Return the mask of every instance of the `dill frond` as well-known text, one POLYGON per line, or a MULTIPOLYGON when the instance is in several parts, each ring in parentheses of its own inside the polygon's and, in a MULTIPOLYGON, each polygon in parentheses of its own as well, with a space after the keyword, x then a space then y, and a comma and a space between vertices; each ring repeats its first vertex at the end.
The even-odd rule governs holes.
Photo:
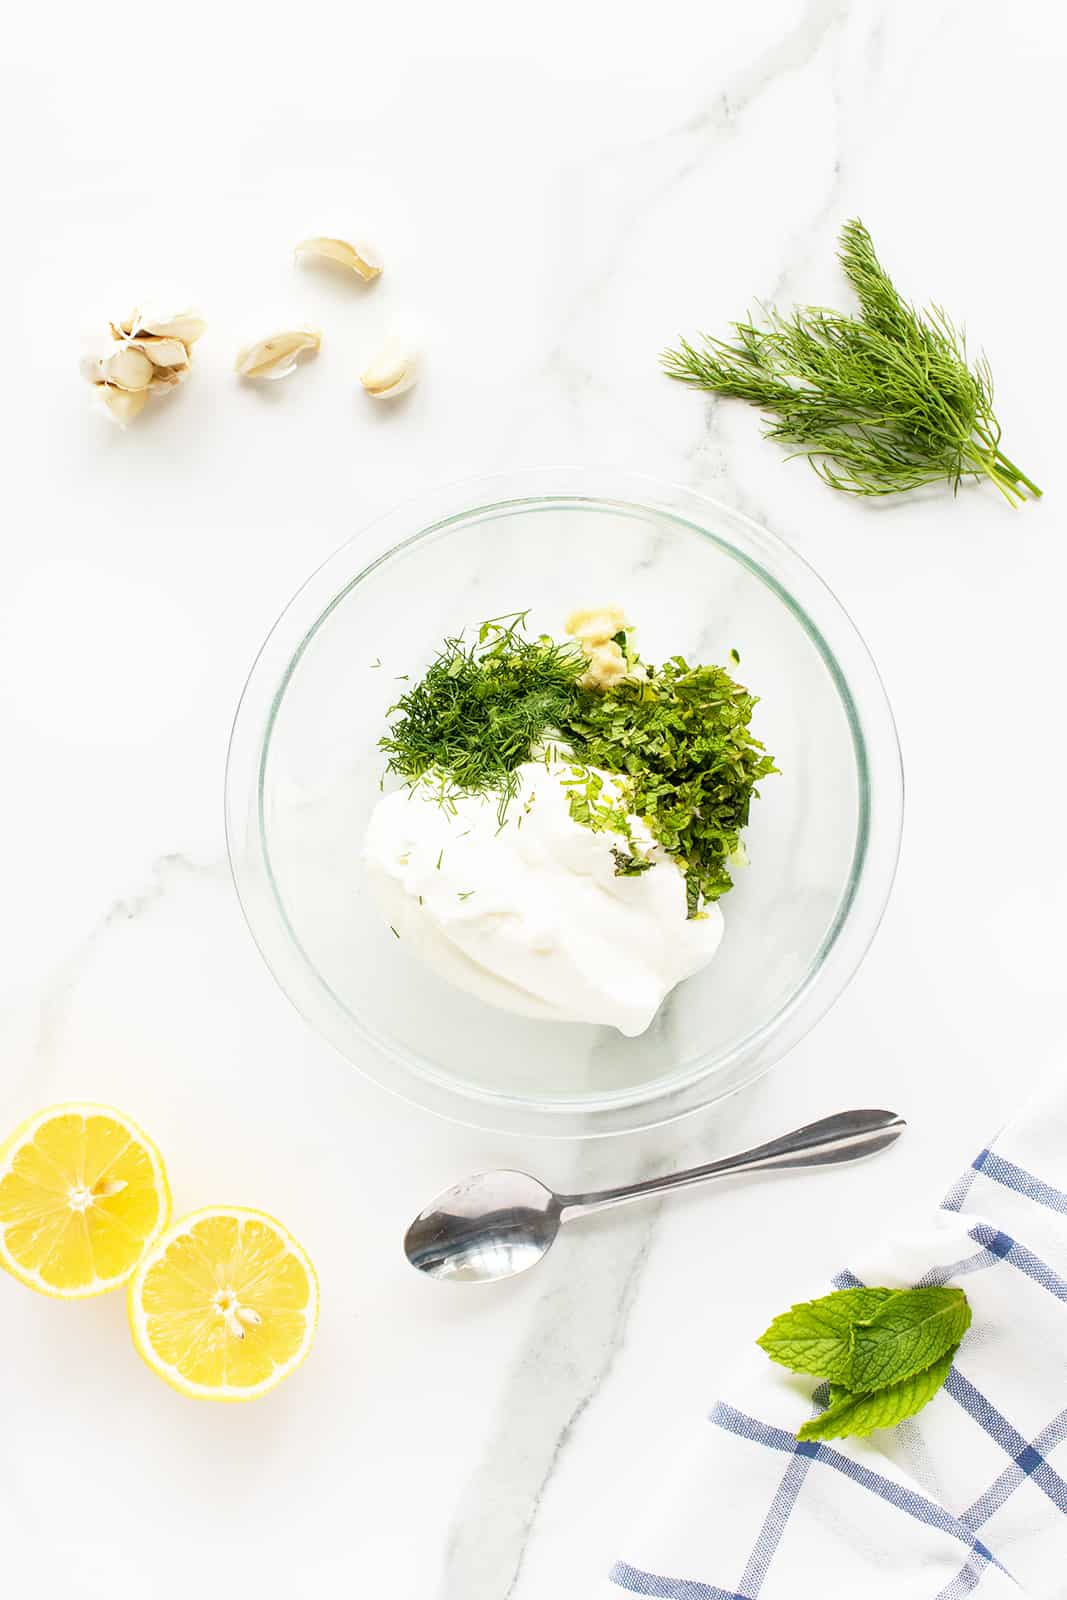
POLYGON ((527 639, 524 630, 527 612, 483 622, 476 639, 469 643, 461 636, 446 640, 422 679, 391 707, 389 715, 395 719, 379 746, 388 757, 387 771, 412 782, 431 776, 442 785, 441 801, 447 805, 460 795, 496 792, 501 822, 516 791, 515 768, 529 760, 531 751, 568 710, 586 660, 571 643, 561 644, 546 637, 527 639))
POLYGON ((748 401, 768 416, 766 435, 804 457, 829 486, 856 495, 881 496, 944 480, 957 489, 963 479, 987 477, 1013 506, 1042 490, 1000 450, 1001 430, 994 413, 992 373, 984 356, 969 362, 965 334, 939 305, 919 311, 900 295, 879 262, 868 231, 857 218, 843 226, 839 259, 859 302, 859 316, 811 306, 796 307, 788 314, 762 307, 762 320, 733 323, 733 342, 705 335, 699 348, 684 339, 660 358, 668 375, 714 393, 748 401))

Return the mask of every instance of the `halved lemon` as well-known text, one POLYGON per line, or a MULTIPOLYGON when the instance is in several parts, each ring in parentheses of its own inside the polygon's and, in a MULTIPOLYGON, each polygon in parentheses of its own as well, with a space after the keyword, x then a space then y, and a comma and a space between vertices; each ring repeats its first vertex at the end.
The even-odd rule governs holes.
POLYGON ((250 1400, 276 1387, 303 1362, 313 1342, 318 1316, 318 1285, 312 1264, 303 1249, 279 1223, 264 1213, 233 1206, 201 1210, 176 1221, 145 1257, 130 1284, 128 1301, 131 1330, 136 1348, 150 1367, 174 1388, 192 1397, 229 1401, 250 1400))
POLYGON ((46 1108, 24 1123, 0 1147, 0 1264, 29 1287, 55 1297, 77 1299, 119 1288, 129 1277, 146 1250, 165 1228, 170 1212, 170 1195, 162 1159, 153 1143, 128 1117, 109 1107, 85 1103, 72 1103, 46 1108))

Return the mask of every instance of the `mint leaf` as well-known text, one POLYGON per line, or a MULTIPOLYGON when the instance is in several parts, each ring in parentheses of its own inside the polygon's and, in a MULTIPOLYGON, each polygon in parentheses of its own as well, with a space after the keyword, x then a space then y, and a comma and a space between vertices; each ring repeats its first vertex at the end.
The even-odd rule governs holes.
POLYGON ((880 1391, 926 1371, 958 1345, 970 1324, 972 1314, 963 1291, 955 1287, 916 1288, 893 1296, 876 1309, 870 1318, 855 1328, 852 1352, 851 1376, 839 1379, 858 1394, 880 1391))
POLYGON ((797 1434, 798 1440, 821 1440, 852 1436, 866 1437, 875 1430, 893 1427, 920 1411, 941 1388, 947 1377, 958 1346, 953 1346, 928 1368, 871 1393, 858 1394, 831 1388, 831 1405, 817 1417, 803 1424, 797 1434))
POLYGON ((852 1387, 853 1331, 856 1324, 869 1321, 881 1309, 906 1291, 877 1288, 857 1287, 833 1292, 816 1300, 795 1305, 789 1311, 777 1317, 757 1342, 772 1360, 794 1371, 828 1379, 832 1382, 852 1387))

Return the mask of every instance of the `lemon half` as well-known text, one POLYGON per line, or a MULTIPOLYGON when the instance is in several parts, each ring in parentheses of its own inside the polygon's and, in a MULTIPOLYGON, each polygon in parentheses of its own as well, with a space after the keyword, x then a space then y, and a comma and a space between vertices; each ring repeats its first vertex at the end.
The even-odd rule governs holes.
POLYGON ((71 1102, 42 1110, 20 1127, 0 1146, 0 1264, 26 1285, 51 1296, 76 1300, 116 1288, 128 1279, 147 1247, 160 1235, 170 1215, 170 1196, 163 1162, 153 1143, 128 1117, 110 1107, 71 1102))
POLYGON ((311 1349, 318 1318, 318 1285, 312 1265, 304 1250, 279 1223, 262 1212, 222 1206, 198 1211, 175 1222, 146 1255, 130 1284, 128 1302, 131 1331, 137 1349, 152 1370, 181 1393, 194 1397, 228 1401, 250 1400, 273 1389, 298 1367, 311 1349))

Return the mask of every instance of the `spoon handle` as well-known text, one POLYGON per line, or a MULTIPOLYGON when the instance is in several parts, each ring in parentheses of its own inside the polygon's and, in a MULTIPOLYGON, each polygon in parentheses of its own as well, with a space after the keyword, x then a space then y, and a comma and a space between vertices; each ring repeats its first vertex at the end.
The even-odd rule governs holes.
POLYGON ((892 1144, 906 1128, 906 1122, 891 1111, 860 1109, 836 1114, 802 1127, 752 1149, 698 1167, 599 1192, 559 1197, 562 1220, 566 1221, 642 1197, 698 1184, 715 1177, 756 1170, 811 1167, 850 1161, 877 1152, 892 1144))

